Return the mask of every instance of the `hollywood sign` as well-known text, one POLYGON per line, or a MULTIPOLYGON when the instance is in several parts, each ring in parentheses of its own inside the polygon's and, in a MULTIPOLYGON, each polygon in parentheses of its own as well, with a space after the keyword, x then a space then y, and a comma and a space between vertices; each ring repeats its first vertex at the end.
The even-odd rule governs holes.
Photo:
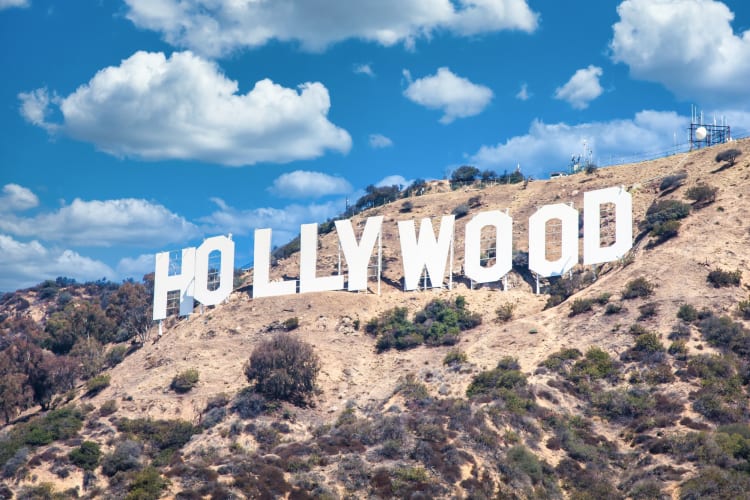
MULTIPOLYGON (((378 243, 378 270, 381 266, 382 255, 380 250, 383 216, 366 218, 362 233, 358 242, 350 219, 334 221, 341 251, 347 266, 346 283, 344 274, 317 276, 318 224, 302 224, 300 232, 300 259, 299 280, 272 281, 270 277, 272 229, 257 229, 254 233, 254 265, 253 298, 339 290, 359 291, 367 289, 368 269, 376 243, 378 243)), ((181 252, 180 273, 170 273, 170 252, 156 253, 155 262, 153 320, 167 318, 167 299, 169 291, 179 291, 179 316, 192 314, 195 299, 204 305, 216 305, 225 300, 233 290, 234 244, 230 237, 218 236, 206 239, 199 247, 184 248, 181 252), (219 284, 214 290, 209 287, 209 260, 214 251, 220 253, 219 284)), ((583 264, 590 265, 621 259, 632 246, 632 197, 624 188, 614 187, 584 193, 584 207, 583 264), (601 205, 610 204, 615 207, 615 242, 607 246, 601 246, 601 205)), ((579 212, 567 203, 542 206, 529 219, 529 269, 539 277, 560 276, 569 271, 579 262, 578 249, 579 212), (546 225, 553 220, 561 221, 560 257, 553 261, 548 260, 546 249, 546 225)), ((429 277, 432 288, 443 288, 448 263, 452 269, 455 216, 449 215, 441 218, 439 232, 436 238, 430 218, 422 219, 418 234, 413 220, 399 221, 398 227, 403 269, 403 290, 418 289, 421 277, 429 277)), ((478 212, 465 226, 464 275, 477 283, 499 282, 512 268, 512 217, 498 210, 478 212), (497 256, 493 265, 482 265, 481 250, 482 231, 486 228, 494 229, 497 256)))

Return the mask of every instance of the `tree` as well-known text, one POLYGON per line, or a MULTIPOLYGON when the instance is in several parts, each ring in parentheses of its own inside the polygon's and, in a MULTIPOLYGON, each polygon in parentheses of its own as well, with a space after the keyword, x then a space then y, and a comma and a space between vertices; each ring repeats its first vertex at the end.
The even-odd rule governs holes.
POLYGON ((9 347, 6 351, 18 368, 19 372, 23 373, 27 377, 28 385, 31 391, 33 401, 41 406, 42 410, 47 410, 54 394, 71 389, 74 385, 77 371, 75 362, 66 356, 57 356, 26 341, 20 341, 9 347))
POLYGON ((310 344, 306 343, 287 333, 279 333, 269 339, 261 341, 255 348, 245 366, 244 371, 248 380, 255 383, 256 391, 270 399, 287 400, 301 405, 315 388, 315 382, 320 369, 320 361, 310 344))
POLYGON ((11 357, 8 352, 4 351, 0 353, 0 412, 4 418, 7 425, 14 416, 15 416, 18 410, 26 408, 32 400, 32 394, 28 382, 28 377, 23 373, 19 371, 17 365, 11 357))
POLYGON ((722 162, 726 162, 728 166, 732 166, 736 163, 736 158, 741 155, 742 152, 739 149, 733 148, 718 153, 715 158, 716 163, 722 162))
POLYGON ((148 333, 152 324, 152 310, 151 295, 147 285, 130 282, 125 282, 111 295, 105 312, 107 317, 113 322, 116 333, 116 340, 123 341, 136 337, 143 343, 147 340, 148 333))
POLYGON ((472 183, 478 178, 480 174, 480 170, 475 167, 466 165, 460 167, 453 172, 451 176, 451 184, 472 183))

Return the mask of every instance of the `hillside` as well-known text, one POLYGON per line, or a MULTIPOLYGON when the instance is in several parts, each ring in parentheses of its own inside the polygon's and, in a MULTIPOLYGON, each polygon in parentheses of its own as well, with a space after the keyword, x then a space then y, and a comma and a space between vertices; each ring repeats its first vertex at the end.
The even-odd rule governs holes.
MULTIPOLYGON (((353 498, 750 498, 750 435, 748 397, 750 371, 750 139, 639 164, 617 166, 546 181, 484 186, 479 183, 451 190, 445 181, 432 183, 427 193, 366 210, 352 218, 355 223, 368 216, 383 215, 384 272, 380 296, 372 280, 370 293, 334 292, 254 299, 248 293, 252 272, 225 303, 184 319, 166 320, 163 338, 157 339, 154 327, 141 347, 121 341, 122 361, 105 369, 100 388, 78 378, 75 389, 50 402, 51 411, 28 408, 3 428, 0 446, 3 480, 0 498, 52 498, 52 490, 68 497, 105 498, 353 498), (624 260, 592 269, 577 265, 572 278, 545 280, 538 296, 523 258, 528 249, 528 217, 544 204, 571 203, 580 211, 585 191, 622 185, 633 195, 636 245, 624 260), (267 400, 251 392, 243 367, 256 346, 284 330, 310 344, 321 361, 316 390, 305 406, 267 400), (470 213, 457 219, 453 289, 403 292, 397 221, 449 214, 465 203, 470 213), (472 290, 462 275, 464 226, 475 212, 507 208, 514 221, 514 267, 507 290, 486 286, 472 290), (409 320, 437 299, 449 315, 475 313, 482 323, 447 337, 438 332, 435 344, 379 350, 377 318, 385 322, 393 308, 406 307, 409 320), (183 394, 169 388, 175 376, 188 370, 198 370, 198 383, 183 394), (68 455, 86 441, 97 443, 96 461, 84 462, 68 455), (703 185, 716 188, 715 199, 688 200, 690 189, 703 185), (716 154, 731 147, 744 152, 731 167, 715 160, 716 154), (661 227, 675 211, 690 209, 677 223, 661 227)), ((52 307, 35 289, 3 298, 3 350, 22 334, 43 346, 52 307), (20 332, 24 320, 37 326, 20 332)), ((336 231, 320 235, 318 274, 334 273, 339 259, 336 231)), ((299 257, 295 253, 272 266, 272 278, 298 276, 299 257)), ((122 323, 127 316, 121 311, 108 320, 122 323)), ((102 352, 117 344, 115 337, 103 343, 102 352)), ((82 300, 95 294, 93 289, 74 295, 82 300)), ((430 319, 430 327, 447 319, 430 319)))

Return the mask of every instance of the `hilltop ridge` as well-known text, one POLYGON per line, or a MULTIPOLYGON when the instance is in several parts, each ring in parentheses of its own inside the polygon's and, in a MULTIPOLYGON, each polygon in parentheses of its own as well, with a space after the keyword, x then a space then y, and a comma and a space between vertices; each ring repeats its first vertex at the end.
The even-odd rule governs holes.
MULTIPOLYGON (((747 300, 750 280, 750 140, 743 140, 652 161, 524 184, 469 186, 453 190, 439 180, 427 193, 366 210, 352 217, 353 225, 372 215, 383 215, 383 280, 379 296, 372 281, 369 293, 331 292, 252 299, 247 287, 252 284, 252 271, 225 303, 183 319, 166 320, 163 338, 155 335, 107 371, 108 385, 86 396, 82 382, 67 400, 89 410, 80 420, 86 424, 73 438, 31 446, 7 479, 10 491, 20 492, 49 481, 59 491, 75 488, 83 496, 126 496, 151 464, 159 477, 170 479, 156 491, 181 498, 363 498, 602 498, 692 498, 748 495, 750 461, 744 450, 750 449, 748 386, 750 379, 750 314, 738 306, 747 300), (462 204, 470 207, 469 215, 456 220, 455 247, 462 250, 465 224, 476 211, 507 209, 513 218, 514 255, 528 252, 528 218, 541 205, 568 202, 581 209, 583 192, 620 185, 632 193, 635 246, 624 260, 595 267, 576 266, 572 278, 545 280, 538 296, 522 259, 515 260, 507 291, 491 285, 475 288, 461 275, 463 251, 455 252, 453 289, 403 292, 399 286, 402 273, 396 221, 449 214, 462 204), (231 408, 249 385, 242 368, 259 342, 285 329, 311 345, 320 358, 319 386, 308 407, 271 403, 251 418, 231 408), (410 320, 434 300, 457 305, 464 296, 465 308, 481 317, 481 324, 461 332, 454 344, 379 351, 367 323, 403 306, 410 320), (84 440, 95 441, 110 458, 127 439, 141 443, 137 466, 107 474, 100 468, 89 472, 71 464, 67 454, 84 440), (184 420, 195 428, 168 459, 161 459, 148 437, 122 424, 130 419, 184 420), (657 236, 653 214, 663 199, 693 205, 670 237, 657 236), (169 388, 175 375, 197 369, 198 383, 183 395, 169 388), (713 202, 688 199, 689 189, 702 185, 717 189, 713 202), (731 167, 715 161, 716 154, 731 147, 744 152, 731 167), (738 276, 719 286, 708 280, 709 272, 718 270, 738 276), (674 184, 663 190, 665 179, 677 174, 674 184)), ((336 231, 319 235, 318 274, 334 273, 339 262, 336 231)), ((24 314, 43 325, 46 320, 44 300, 29 292, 27 312, 5 309, 5 315, 24 314)), ((299 254, 294 253, 271 267, 272 279, 299 275, 299 254)), ((6 440, 20 422, 5 430, 6 440)))

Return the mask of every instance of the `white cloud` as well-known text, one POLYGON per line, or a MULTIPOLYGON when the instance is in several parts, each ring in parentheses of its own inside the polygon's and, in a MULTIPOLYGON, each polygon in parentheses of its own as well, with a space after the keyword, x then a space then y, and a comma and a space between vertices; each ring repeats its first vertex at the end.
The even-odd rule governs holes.
POLYGON ((121 259, 117 264, 116 269, 118 276, 122 279, 132 278, 139 282, 144 275, 153 272, 155 268, 155 254, 142 254, 135 258, 127 257, 121 259))
POLYGON ((355 65, 353 70, 355 74, 363 74, 372 77, 376 76, 371 66, 371 64, 358 64, 356 65, 355 65))
POLYGON ((681 98, 699 99, 703 102, 735 104, 735 99, 750 99, 750 30, 735 34, 731 25, 735 15, 724 3, 712 0, 625 0, 617 8, 620 19, 613 27, 614 34, 609 46, 613 61, 627 64, 633 77, 662 84, 681 98))
POLYGON ((494 168, 500 171, 504 169, 511 171, 520 162, 524 174, 538 177, 552 170, 560 170, 568 166, 571 154, 581 154, 584 140, 593 151, 595 161, 599 158, 602 163, 607 162, 611 156, 615 158, 649 152, 667 151, 674 145, 674 133, 678 134, 678 140, 682 138, 689 120, 673 112, 664 112, 647 110, 637 113, 633 119, 625 119, 602 122, 593 122, 571 125, 565 123, 549 124, 536 120, 532 123, 527 134, 510 138, 506 142, 491 146, 483 146, 469 159, 472 163, 482 168, 494 168))
POLYGON ((252 235, 254 229, 269 228, 273 230, 273 244, 282 244, 287 242, 299 233, 300 224, 324 221, 344 212, 345 205, 343 200, 308 205, 294 204, 281 208, 274 208, 268 207, 245 210, 240 210, 227 205, 224 201, 218 198, 213 198, 218 210, 200 220, 206 233, 217 234, 233 233, 239 235, 252 235))
POLYGON ((519 91, 516 95, 515 97, 520 100, 522 101, 526 101, 531 98, 532 94, 528 91, 528 85, 525 83, 523 83, 519 91))
POLYGON ((328 90, 320 83, 304 83, 296 90, 283 87, 267 79, 258 81, 247 94, 238 94, 238 83, 223 75, 217 65, 188 52, 174 53, 168 58, 162 53, 137 52, 117 66, 105 68, 67 97, 58 99, 64 122, 56 126, 45 121, 45 113, 51 102, 44 89, 20 94, 23 116, 31 123, 45 127, 58 127, 60 131, 76 139, 93 143, 101 150, 116 156, 129 156, 149 160, 175 159, 196 160, 233 166, 250 165, 260 162, 285 162, 321 156, 327 150, 348 152, 352 140, 347 132, 327 120, 330 104, 328 90))
POLYGON ((95 200, 89 201, 75 199, 72 203, 63 206, 54 212, 40 214, 33 217, 20 217, 8 214, 0 219, 0 230, 18 236, 31 237, 49 241, 58 241, 77 246, 96 246, 107 247, 121 245, 146 246, 185 241, 200 234, 197 227, 183 218, 171 212, 163 206, 140 199, 95 200))
POLYGON ((333 176, 319 172, 298 170, 293 172, 284 174, 275 179, 269 191, 278 196, 288 198, 316 198, 328 195, 337 194, 344 194, 352 192, 352 187, 348 181, 341 177, 333 176))
POLYGON ((603 72, 602 68, 590 64, 588 67, 577 70, 567 83, 562 86, 557 88, 554 98, 567 101, 574 109, 583 109, 587 108, 590 102, 598 97, 602 94, 603 90, 598 80, 602 76, 603 72))
POLYGON ((47 88, 40 88, 29 92, 21 92, 18 96, 21 102, 20 113, 29 123, 44 128, 50 133, 54 132, 58 127, 54 124, 46 121, 46 117, 49 113, 50 104, 54 102, 60 102, 54 97, 50 98, 47 88))
MULTIPOLYGON (((487 87, 475 84, 465 78, 460 77, 453 73, 446 67, 440 67, 436 74, 412 81, 403 93, 407 98, 416 103, 431 109, 440 109, 445 114, 440 118, 440 123, 447 124, 457 119, 477 115, 483 111, 493 98, 493 92, 487 87)), ((405 77, 409 80, 410 76, 408 71, 404 70, 405 77)))
POLYGON ((393 141, 389 138, 381 134, 370 134, 368 139, 370 147, 374 149, 379 149, 391 147, 393 146, 393 141))
POLYGON ((0 290, 9 291, 32 286, 46 279, 51 279, 61 276, 71 277, 81 281, 97 280, 102 278, 115 279, 115 273, 105 263, 82 256, 76 252, 68 249, 47 248, 36 240, 26 243, 18 241, 9 236, 0 234, 0 253, 3 257, 0 261, 0 290))
POLYGON ((405 179, 402 175, 390 175, 385 177, 379 181, 374 185, 377 187, 389 187, 394 185, 404 188, 410 185, 414 181, 405 179))
POLYGON ((0 0, 0 10, 1 10, 13 7, 18 7, 25 8, 30 6, 30 0, 0 0))
POLYGON ((388 46, 403 42, 408 47, 413 46, 417 38, 429 38, 434 31, 448 31, 461 37, 510 29, 532 32, 537 28, 538 15, 530 9, 526 0, 324 0, 313 2, 307 0, 263 1, 209 0, 125 0, 128 7, 126 17, 139 27, 160 32, 168 43, 210 56, 220 56, 245 47, 259 47, 273 40, 297 42, 306 50, 319 51, 334 43, 349 39, 360 39, 388 46))
POLYGON ((25 210, 39 206, 39 198, 29 189, 14 183, 8 183, 2 189, 2 193, 0 196, 0 213, 25 210))

